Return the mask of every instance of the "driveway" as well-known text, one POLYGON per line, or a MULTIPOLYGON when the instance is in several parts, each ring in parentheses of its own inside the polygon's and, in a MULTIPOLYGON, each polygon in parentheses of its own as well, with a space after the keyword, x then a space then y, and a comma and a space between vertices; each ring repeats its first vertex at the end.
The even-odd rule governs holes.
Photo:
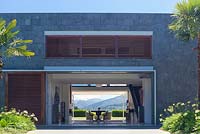
POLYGON ((88 129, 68 130, 68 129, 66 130, 37 130, 33 132, 29 132, 28 134, 170 134, 167 132, 165 132, 158 129, 90 129, 86 130, 88 129))

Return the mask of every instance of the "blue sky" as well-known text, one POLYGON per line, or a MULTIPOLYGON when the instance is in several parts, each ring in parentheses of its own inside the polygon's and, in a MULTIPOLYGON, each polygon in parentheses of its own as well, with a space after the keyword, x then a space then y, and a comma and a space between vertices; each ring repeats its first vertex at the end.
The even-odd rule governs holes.
POLYGON ((181 0, 0 0, 1 5, 0 12, 1 13, 13 13, 18 12, 16 13, 32 12, 36 13, 47 12, 85 12, 100 13, 104 12, 105 13, 122 13, 153 13, 169 13, 173 12, 174 7, 176 3, 181 0))
POLYGON ((74 100, 82 100, 95 99, 100 99, 104 100, 112 98, 119 96, 120 95, 74 95, 74 100))

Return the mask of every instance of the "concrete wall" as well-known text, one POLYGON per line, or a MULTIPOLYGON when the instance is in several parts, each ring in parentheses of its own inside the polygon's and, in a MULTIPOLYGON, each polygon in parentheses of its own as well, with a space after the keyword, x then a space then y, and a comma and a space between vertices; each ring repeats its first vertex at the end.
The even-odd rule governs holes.
POLYGON ((58 82, 53 80, 50 74, 47 74, 48 81, 47 88, 48 89, 46 93, 47 96, 46 101, 46 123, 47 125, 51 125, 52 123, 52 106, 54 103, 55 87, 58 87, 59 89, 58 91, 60 99, 60 102, 65 102, 65 120, 67 125, 70 121, 69 120, 69 111, 70 95, 70 84, 67 84, 62 82, 58 82))
POLYGON ((69 111, 70 97, 70 85, 71 84, 61 83, 62 87, 61 93, 62 92, 61 94, 63 95, 61 97, 63 102, 65 102, 65 121, 67 125, 68 123, 72 121, 69 121, 69 111))
POLYGON ((68 66, 82 66, 86 65, 97 66, 137 66, 150 65, 154 66, 157 72, 157 103, 157 115, 159 115, 164 107, 175 102, 181 101, 192 100, 196 97, 197 80, 196 53, 191 49, 195 46, 191 43, 185 44, 176 40, 173 34, 168 29, 168 25, 172 20, 169 14, 142 14, 120 13, 116 14, 110 13, 105 14, 101 13, 61 13, 57 14, 55 13, 47 14, 49 13, 15 14, 6 14, 0 14, 4 19, 9 20, 16 18, 18 22, 18 27, 21 31, 20 36, 25 39, 31 39, 35 42, 29 47, 36 52, 36 56, 31 58, 20 57, 16 58, 5 59, 5 69, 43 69, 43 66, 47 65, 51 65, 55 66, 59 65, 68 66), (77 31, 75 30, 87 31, 153 31, 153 55, 152 59, 141 59, 127 58, 114 59, 110 58, 106 59, 78 59, 45 59, 45 45, 44 31, 55 31, 77 31))

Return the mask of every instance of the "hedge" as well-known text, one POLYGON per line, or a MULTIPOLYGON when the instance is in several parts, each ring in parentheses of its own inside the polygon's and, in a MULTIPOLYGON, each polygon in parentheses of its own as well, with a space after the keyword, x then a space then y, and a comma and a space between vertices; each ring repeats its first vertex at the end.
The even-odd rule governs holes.
POLYGON ((74 117, 85 117, 86 111, 86 110, 79 109, 75 109, 74 112, 74 117))
MULTIPOLYGON (((74 112, 74 117, 85 117, 86 113, 86 110, 80 109, 75 109, 74 112)), ((123 110, 112 110, 112 117, 123 117, 123 110)), ((124 112, 125 112, 125 111, 124 110, 124 112)))
MULTIPOLYGON (((123 117, 123 110, 112 110, 112 117, 123 117)), ((125 114, 125 111, 124 112, 125 114)))

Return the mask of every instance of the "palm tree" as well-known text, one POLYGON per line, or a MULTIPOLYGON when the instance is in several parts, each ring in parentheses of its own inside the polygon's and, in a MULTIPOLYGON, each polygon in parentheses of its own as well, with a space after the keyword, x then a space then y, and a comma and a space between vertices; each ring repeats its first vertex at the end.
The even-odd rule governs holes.
POLYGON ((193 49, 198 51, 197 52, 198 58, 197 56, 198 62, 198 86, 197 95, 199 102, 200 100, 200 0, 182 0, 176 4, 176 6, 174 14, 171 16, 174 18, 173 22, 169 25, 169 29, 173 31, 178 39, 185 41, 193 40, 197 40, 197 47, 193 49))
POLYGON ((4 64, 3 63, 3 57, 23 56, 30 57, 30 56, 34 56, 34 52, 27 50, 27 44, 33 43, 32 42, 32 40, 23 40, 16 36, 19 34, 19 31, 15 29, 17 23, 16 19, 15 19, 11 21, 7 24, 6 25, 6 21, 4 19, 0 18, 0 78, 2 78, 2 69, 4 64))

